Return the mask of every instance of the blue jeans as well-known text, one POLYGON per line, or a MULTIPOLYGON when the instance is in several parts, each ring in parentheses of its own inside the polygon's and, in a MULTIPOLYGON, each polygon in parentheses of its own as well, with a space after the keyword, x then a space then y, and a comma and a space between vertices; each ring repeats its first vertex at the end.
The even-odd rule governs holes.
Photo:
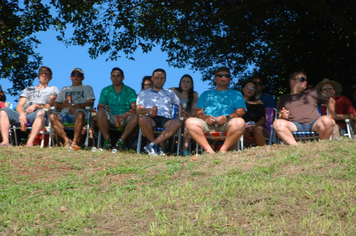
POLYGON ((312 128, 317 119, 313 121, 311 122, 313 123, 305 124, 299 123, 294 121, 290 121, 297 126, 297 131, 312 131, 312 128))
MULTIPOLYGON (((0 110, 2 110, 6 112, 9 118, 9 120, 11 124, 18 124, 19 122, 19 116, 20 116, 18 112, 12 109, 8 108, 4 108, 0 110)), ((28 123, 33 123, 35 121, 38 110, 39 111, 43 109, 38 109, 32 113, 28 114, 26 112, 26 118, 28 123)))

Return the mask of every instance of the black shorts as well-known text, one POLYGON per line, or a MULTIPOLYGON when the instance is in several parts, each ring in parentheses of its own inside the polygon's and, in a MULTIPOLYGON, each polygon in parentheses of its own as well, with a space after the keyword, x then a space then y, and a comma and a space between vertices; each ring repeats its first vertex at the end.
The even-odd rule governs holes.
POLYGON ((155 117, 151 117, 154 121, 156 125, 156 127, 163 127, 165 123, 171 120, 173 120, 162 116, 157 116, 155 117))

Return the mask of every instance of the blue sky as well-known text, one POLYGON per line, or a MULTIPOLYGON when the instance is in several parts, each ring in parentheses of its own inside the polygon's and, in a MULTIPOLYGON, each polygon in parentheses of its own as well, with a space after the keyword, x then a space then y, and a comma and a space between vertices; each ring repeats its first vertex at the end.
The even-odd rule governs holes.
MULTIPOLYGON (((70 75, 72 68, 79 67, 84 70, 85 78, 82 84, 87 84, 92 86, 96 95, 95 108, 99 99, 101 90, 105 87, 111 84, 110 75, 112 67, 119 67, 124 71, 125 77, 124 83, 134 89, 137 93, 140 91, 142 79, 145 75, 151 75, 154 69, 159 68, 165 69, 167 73, 167 81, 164 87, 167 89, 171 87, 177 87, 180 79, 185 74, 190 74, 194 80, 194 89, 200 94, 204 91, 210 88, 208 82, 201 81, 201 74, 187 68, 183 69, 179 69, 168 66, 166 53, 162 53, 159 48, 155 48, 152 52, 145 54, 138 52, 133 55, 135 61, 127 60, 124 55, 117 61, 107 61, 104 54, 97 59, 91 60, 88 53, 87 47, 71 46, 67 48, 62 42, 57 41, 56 37, 56 31, 49 31, 35 34, 42 43, 36 50, 43 58, 42 64, 51 68, 53 72, 53 78, 50 82, 50 85, 57 86, 59 90, 65 86, 71 85, 70 75)), ((4 91, 12 85, 7 80, 1 79, 0 82, 4 91)), ((16 98, 7 94, 7 102, 11 102, 16 105, 14 101, 16 98)), ((33 85, 38 85, 38 79, 36 78, 33 85)))

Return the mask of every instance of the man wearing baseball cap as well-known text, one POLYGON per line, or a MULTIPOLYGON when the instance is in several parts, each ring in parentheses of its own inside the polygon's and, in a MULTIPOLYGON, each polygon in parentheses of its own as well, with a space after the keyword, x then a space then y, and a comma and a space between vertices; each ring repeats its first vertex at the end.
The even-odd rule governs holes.
POLYGON ((57 110, 61 111, 50 114, 50 119, 52 126, 54 130, 64 141, 64 147, 71 147, 75 150, 79 150, 79 146, 80 135, 82 131, 84 125, 85 115, 85 108, 88 106, 93 107, 95 98, 92 86, 81 84, 84 79, 84 71, 80 68, 74 68, 71 72, 70 78, 73 85, 62 88, 57 97, 55 101, 55 106, 57 110), (70 140, 64 130, 63 124, 74 124, 74 133, 73 140, 70 140))

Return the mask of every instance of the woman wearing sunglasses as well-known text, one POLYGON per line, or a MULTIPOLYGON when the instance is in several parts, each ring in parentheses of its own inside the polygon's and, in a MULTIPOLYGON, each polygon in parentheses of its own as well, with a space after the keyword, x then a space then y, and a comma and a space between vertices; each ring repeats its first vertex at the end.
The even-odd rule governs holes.
POLYGON ((247 111, 243 117, 241 117, 245 120, 246 126, 245 124, 244 139, 246 141, 248 141, 250 137, 254 137, 254 140, 258 146, 262 146, 266 144, 265 138, 268 137, 268 132, 265 126, 265 107, 262 101, 255 99, 256 88, 257 86, 255 82, 251 81, 247 81, 243 87, 242 92, 246 103, 247 111))

